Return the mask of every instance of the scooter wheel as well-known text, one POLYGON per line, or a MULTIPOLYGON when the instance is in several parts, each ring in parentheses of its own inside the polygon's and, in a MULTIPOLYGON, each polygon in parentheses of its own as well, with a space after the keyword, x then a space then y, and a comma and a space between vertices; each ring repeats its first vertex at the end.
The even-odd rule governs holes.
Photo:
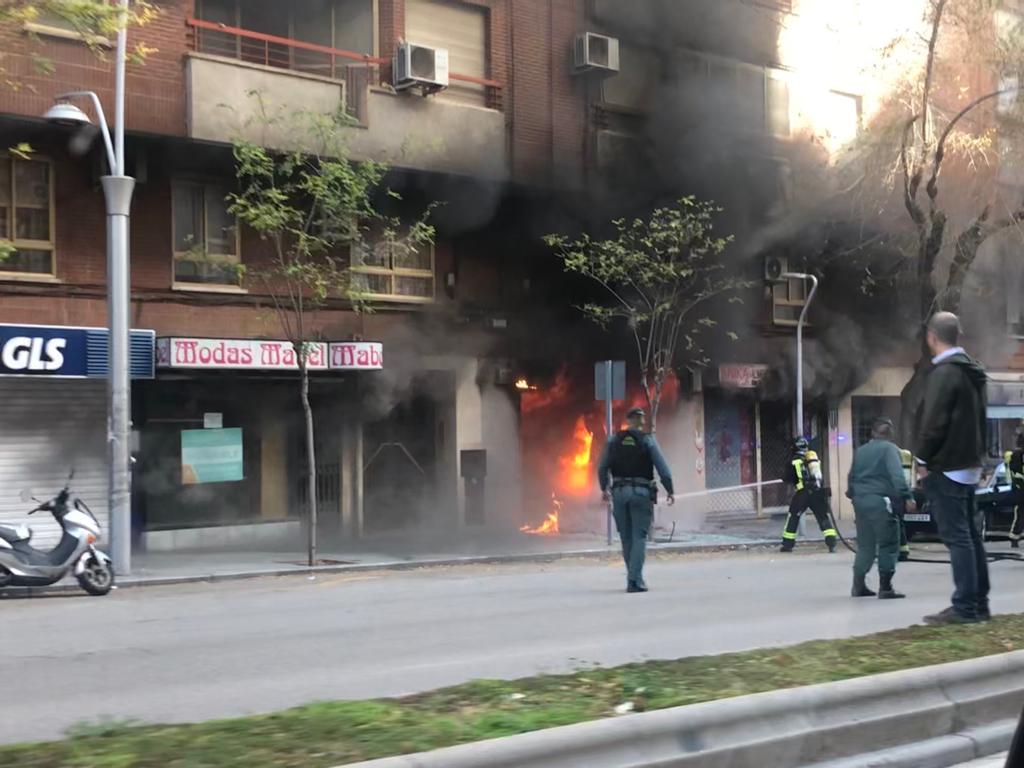
POLYGON ((82 572, 77 578, 80 585, 89 595, 103 596, 109 593, 114 585, 114 573, 111 563, 93 556, 89 561, 82 572))

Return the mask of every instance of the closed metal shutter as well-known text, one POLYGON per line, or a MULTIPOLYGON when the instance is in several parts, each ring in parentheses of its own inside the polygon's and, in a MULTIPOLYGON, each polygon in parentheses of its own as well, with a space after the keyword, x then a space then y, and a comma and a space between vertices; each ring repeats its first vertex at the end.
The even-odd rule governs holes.
POLYGON ((29 524, 33 530, 32 546, 42 549, 51 549, 60 538, 60 529, 49 513, 38 513, 30 517, 25 514, 35 504, 22 502, 19 495, 23 489, 30 489, 43 501, 53 496, 64 484, 71 469, 76 470, 71 489, 86 502, 100 521, 105 541, 109 537, 107 500, 108 490, 106 431, 106 382, 102 380, 47 379, 40 377, 0 378, 0 525, 29 524))
MULTIPOLYGON (((406 0, 406 38, 409 42, 435 48, 443 48, 449 51, 450 72, 481 78, 487 78, 487 13, 485 8, 467 3, 451 2, 440 0, 406 0)), ((480 105, 486 105, 486 94, 483 86, 452 80, 448 90, 442 92, 441 97, 451 100, 480 105)))

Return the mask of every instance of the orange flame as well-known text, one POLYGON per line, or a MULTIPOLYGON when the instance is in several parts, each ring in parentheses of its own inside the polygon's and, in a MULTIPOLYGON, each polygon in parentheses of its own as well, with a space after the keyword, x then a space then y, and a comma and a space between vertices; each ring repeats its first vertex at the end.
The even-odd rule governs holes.
POLYGON ((558 486, 563 492, 578 496, 585 496, 591 487, 591 456, 594 434, 587 428, 585 418, 581 415, 577 420, 574 428, 572 453, 559 458, 558 486))
POLYGON ((559 517, 563 504, 552 494, 552 510, 541 525, 535 528, 525 525, 519 529, 524 533, 535 535, 552 535, 560 533, 559 526, 559 517))
POLYGON ((528 380, 524 378, 521 378, 516 381, 514 385, 517 390, 524 391, 535 391, 538 389, 537 386, 529 384, 528 380))

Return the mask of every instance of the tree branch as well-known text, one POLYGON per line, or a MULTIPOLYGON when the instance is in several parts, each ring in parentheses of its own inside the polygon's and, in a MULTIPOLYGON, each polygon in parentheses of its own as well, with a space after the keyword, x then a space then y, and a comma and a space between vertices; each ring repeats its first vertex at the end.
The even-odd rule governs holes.
POLYGON ((900 151, 900 161, 903 174, 904 200, 905 206, 912 220, 918 228, 919 232, 923 233, 926 221, 924 213, 916 199, 917 190, 920 182, 920 174, 916 169, 912 174, 907 156, 908 140, 908 135, 918 119, 915 114, 906 123, 903 130, 900 151))
MULTIPOLYGON (((948 0, 938 0, 935 6, 931 34, 928 45, 925 69, 925 77, 922 96, 921 120, 922 124, 922 146, 927 148, 928 138, 928 117, 929 103, 936 53, 936 47, 945 8, 948 0)), ((915 165, 918 170, 924 163, 924 151, 915 165)))

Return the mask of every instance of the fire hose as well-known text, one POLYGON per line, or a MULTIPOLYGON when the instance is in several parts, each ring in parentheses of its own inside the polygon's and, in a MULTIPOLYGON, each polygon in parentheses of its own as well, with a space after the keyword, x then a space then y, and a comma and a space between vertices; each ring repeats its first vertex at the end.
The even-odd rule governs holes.
MULTIPOLYGON (((1024 562, 1024 554, 1018 553, 994 552, 986 552, 988 562, 1013 561, 1024 562)), ((858 552, 857 548, 844 537, 836 521, 830 504, 828 514, 832 527, 836 532, 840 540, 848 550, 854 554, 858 552)), ((923 558, 912 558, 907 558, 906 562, 910 562, 940 564, 950 564, 951 560, 945 559, 923 558)))

